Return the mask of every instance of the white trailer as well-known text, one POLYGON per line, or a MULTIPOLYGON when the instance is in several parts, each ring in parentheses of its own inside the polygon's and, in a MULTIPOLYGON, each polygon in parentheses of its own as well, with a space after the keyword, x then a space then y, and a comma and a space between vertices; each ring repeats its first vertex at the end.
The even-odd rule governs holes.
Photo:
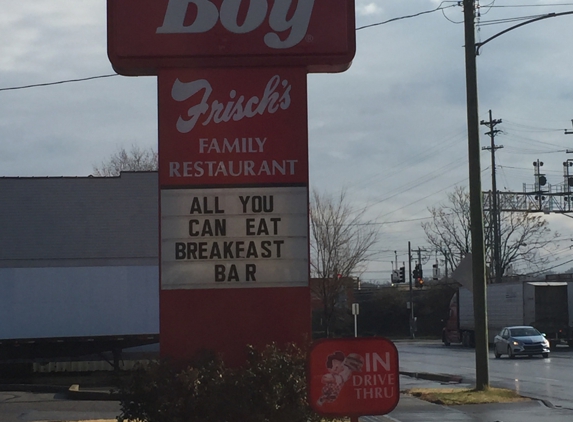
POLYGON ((157 172, 122 173, 119 177, 100 178, 92 177, 0 178, 0 192, 4 203, 0 210, 0 275, 0 361, 38 361, 92 354, 107 351, 113 352, 116 359, 123 348, 159 342, 158 211, 157 172))
MULTIPOLYGON (((547 335, 553 347, 560 343, 572 344, 573 310, 573 283, 565 281, 522 281, 487 285, 487 305, 488 339, 491 344, 495 336, 503 327, 515 325, 532 325, 547 335)), ((472 345, 474 337, 474 315, 473 296, 470 290, 461 286, 458 291, 452 299, 450 306, 450 315, 443 332, 443 340, 445 344, 460 342, 465 345, 472 345)))

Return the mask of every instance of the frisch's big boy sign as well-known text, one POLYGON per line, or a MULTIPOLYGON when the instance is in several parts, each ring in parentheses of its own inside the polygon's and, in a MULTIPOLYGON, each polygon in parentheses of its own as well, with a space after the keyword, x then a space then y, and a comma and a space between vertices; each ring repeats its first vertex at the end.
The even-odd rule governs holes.
POLYGON ((110 60, 118 73, 129 75, 155 75, 159 68, 258 66, 303 66, 310 72, 338 72, 348 69, 355 52, 354 0, 108 0, 108 52, 110 60))
POLYGON ((228 365, 244 363, 247 344, 258 346, 304 342, 311 335, 308 242, 308 157, 307 76, 308 72, 341 72, 349 67, 355 53, 354 0, 108 0, 108 56, 115 70, 126 76, 158 75, 158 113, 160 212, 160 349, 162 356, 187 360, 200 350, 211 350, 222 355, 228 365))

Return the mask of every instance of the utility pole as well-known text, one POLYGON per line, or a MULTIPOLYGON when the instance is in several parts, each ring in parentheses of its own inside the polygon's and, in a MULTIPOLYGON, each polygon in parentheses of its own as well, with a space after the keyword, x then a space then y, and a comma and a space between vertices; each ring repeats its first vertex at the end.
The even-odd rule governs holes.
POLYGON ((476 57, 479 53, 479 49, 494 39, 508 32, 528 24, 555 17, 573 14, 573 11, 558 13, 551 13, 525 21, 504 30, 479 43, 475 41, 475 0, 463 0, 464 18, 466 81, 467 106, 468 142, 470 193, 470 209, 472 244, 472 266, 476 351, 476 390, 486 390, 489 386, 487 319, 485 271, 485 255, 484 251, 482 205, 480 169, 479 124, 476 57))
POLYGON ((408 264, 409 284, 410 308, 410 335, 413 340, 415 338, 414 309, 413 297, 412 274, 412 267, 411 263, 412 259, 411 254, 411 244, 409 240, 408 245, 408 258, 409 266, 408 264))
POLYGON ((495 146, 495 136, 501 131, 494 128, 503 121, 500 119, 494 120, 492 117, 492 111, 489 109, 489 121, 481 121, 480 124, 489 127, 489 132, 484 133, 490 136, 491 142, 491 147, 483 147, 482 150, 491 150, 492 190, 492 208, 490 212, 490 223, 492 227, 493 247, 493 258, 492 266, 494 270, 495 282, 497 283, 501 283, 502 273, 501 265, 500 214, 498 204, 499 195, 497 190, 496 179, 495 151, 504 147, 501 145, 495 146))
POLYGON ((489 389, 489 367, 487 323, 485 256, 482 195, 481 182, 478 98, 475 29, 475 0, 463 0, 464 14, 465 54, 468 140, 469 178, 470 210, 472 245, 472 269, 475 334, 476 390, 482 391, 489 389))

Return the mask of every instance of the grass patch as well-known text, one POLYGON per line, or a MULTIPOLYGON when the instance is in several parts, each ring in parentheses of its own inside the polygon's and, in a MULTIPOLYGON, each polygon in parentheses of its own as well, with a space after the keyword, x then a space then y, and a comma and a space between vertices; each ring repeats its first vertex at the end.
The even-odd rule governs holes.
POLYGON ((512 390, 496 388, 491 387, 483 391, 478 391, 474 389, 452 388, 437 389, 435 388, 416 388, 406 391, 411 395, 426 401, 438 404, 447 405, 487 404, 488 403, 506 403, 513 402, 528 401, 529 399, 522 397, 512 390))

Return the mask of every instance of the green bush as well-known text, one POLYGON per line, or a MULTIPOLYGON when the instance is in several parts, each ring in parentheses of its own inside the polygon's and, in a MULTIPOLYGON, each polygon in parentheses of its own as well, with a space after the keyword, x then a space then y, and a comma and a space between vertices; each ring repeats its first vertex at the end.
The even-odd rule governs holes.
POLYGON ((229 368, 218 358, 213 355, 207 355, 195 360, 193 364, 181 367, 167 361, 158 361, 147 366, 136 369, 120 389, 121 414, 117 421, 136 420, 144 422, 296 422, 321 421, 320 417, 310 409, 307 400, 306 365, 306 352, 291 344, 282 350, 272 343, 261 351, 249 346, 247 363, 238 368, 229 368))

